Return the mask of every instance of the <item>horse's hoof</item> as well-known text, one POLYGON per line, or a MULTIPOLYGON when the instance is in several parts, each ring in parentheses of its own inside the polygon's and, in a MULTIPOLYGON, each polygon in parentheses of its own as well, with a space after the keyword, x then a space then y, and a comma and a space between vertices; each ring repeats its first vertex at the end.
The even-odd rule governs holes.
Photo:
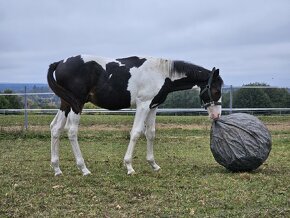
POLYGON ((83 176, 87 176, 91 175, 91 172, 87 169, 83 171, 83 176))
POLYGON ((158 167, 154 167, 153 169, 156 173, 157 172, 161 170, 161 167, 157 166, 158 167))
POLYGON ((132 175, 136 174, 135 170, 131 169, 133 170, 129 170, 127 174, 128 175, 132 175))
POLYGON ((60 171, 55 173, 55 177, 61 176, 62 174, 62 172, 60 171))

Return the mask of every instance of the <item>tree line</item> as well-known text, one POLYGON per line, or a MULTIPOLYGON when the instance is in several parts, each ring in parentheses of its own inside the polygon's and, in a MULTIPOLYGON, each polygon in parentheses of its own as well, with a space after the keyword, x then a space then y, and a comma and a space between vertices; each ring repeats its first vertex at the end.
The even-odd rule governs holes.
MULTIPOLYGON (((58 108, 60 101, 58 97, 54 95, 43 95, 39 94, 41 95, 27 95, 27 107, 30 109, 41 109, 58 108)), ((6 94, 4 95, 0 95, 0 109, 19 109, 24 108, 24 96, 10 95, 8 95, 13 93, 13 91, 9 89, 7 89, 2 92, 0 92, 2 94, 6 94)), ((42 93, 51 91, 48 88, 44 87, 38 87, 34 86, 29 92, 34 93, 42 93)))
MULTIPOLYGON (((272 88, 268 85, 263 83, 251 83, 245 85, 241 88, 232 90, 232 107, 235 108, 290 108, 290 91, 286 88, 272 88), (249 88, 252 86, 260 87, 258 88, 249 88)), ((164 108, 196 108, 200 107, 199 90, 187 90, 185 91, 180 91, 169 94, 169 95, 165 102, 161 107, 164 108)), ((222 96, 222 107, 226 108, 230 108, 230 89, 224 89, 222 96)))
MULTIPOLYGON (((246 85, 239 89, 233 88, 232 97, 232 104, 233 108, 290 108, 290 93, 288 89, 284 88, 269 88, 269 85, 262 83, 251 83, 246 85), (260 88, 247 88, 247 86, 256 86, 260 88)), ((200 105, 199 91, 195 89, 191 90, 187 90, 174 92, 169 94, 166 100, 159 108, 198 108, 202 105, 200 105)), ((59 101, 58 97, 54 96, 48 97, 39 95, 41 96, 28 96, 28 108, 59 108, 59 101)), ((23 108, 24 103, 22 98, 18 96, 4 95, 0 95, 0 109, 14 109, 23 108)), ((224 89, 222 97, 222 106, 226 108, 230 107, 230 89, 224 89)), ((9 94, 13 92, 10 90, 5 90, 4 93, 9 94)), ((85 108, 91 108, 93 107, 90 103, 85 108)))
MULTIPOLYGON (((246 85, 242 88, 237 90, 233 90, 233 103, 232 101, 233 108, 290 108, 290 91, 286 88, 270 88, 270 86, 264 83, 251 83, 246 85), (260 88, 247 88, 247 86, 255 86, 260 88)), ((223 107, 229 107, 230 101, 230 92, 223 93, 223 104, 222 102, 223 107)))
MULTIPOLYGON (((21 101, 19 97, 14 95, 0 95, 0 109, 19 109, 23 107, 21 103, 21 101)), ((11 94, 13 93, 12 90, 6 89, 8 90, 4 90, 3 94, 11 94)))

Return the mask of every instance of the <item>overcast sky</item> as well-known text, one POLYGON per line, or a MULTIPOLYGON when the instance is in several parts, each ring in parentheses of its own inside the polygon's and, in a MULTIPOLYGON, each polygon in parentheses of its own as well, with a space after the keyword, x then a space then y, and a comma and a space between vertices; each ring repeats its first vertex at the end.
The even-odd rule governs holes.
POLYGON ((189 61, 209 69, 213 67, 219 68, 226 85, 241 85, 253 82, 263 82, 275 86, 290 87, 290 0, 284 0, 194 0, 69 0, 0 0, 0 83, 6 82, 29 83, 46 83, 46 73, 49 64, 67 57, 79 54, 93 54, 99 56, 118 58, 134 55, 149 56, 189 61))

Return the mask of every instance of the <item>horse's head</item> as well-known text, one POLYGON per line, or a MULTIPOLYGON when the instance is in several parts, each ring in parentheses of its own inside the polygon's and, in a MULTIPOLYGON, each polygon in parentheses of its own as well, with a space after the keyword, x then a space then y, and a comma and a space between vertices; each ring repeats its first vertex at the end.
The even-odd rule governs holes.
POLYGON ((201 90, 200 91, 200 97, 202 105, 205 109, 207 109, 209 115, 211 119, 216 120, 221 116, 221 93, 223 82, 223 81, 219 74, 219 69, 217 69, 213 68, 208 80, 204 84, 200 86, 201 90))

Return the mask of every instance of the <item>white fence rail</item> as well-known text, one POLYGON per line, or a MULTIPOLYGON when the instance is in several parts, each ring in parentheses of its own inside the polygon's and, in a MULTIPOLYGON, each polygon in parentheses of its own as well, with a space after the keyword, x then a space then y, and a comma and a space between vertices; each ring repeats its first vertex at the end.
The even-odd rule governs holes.
MULTIPOLYGON (((274 113, 290 112, 290 108, 231 108, 223 108, 222 111, 225 112, 276 112, 274 113)), ((156 113, 163 114, 183 114, 187 113, 191 114, 196 113, 207 113, 206 109, 200 108, 158 108, 156 113)), ((48 114, 52 114, 56 113, 59 109, 0 109, 0 114, 5 114, 24 113, 25 111, 30 112, 48 114)), ((100 114, 134 114, 136 110, 134 109, 109 110, 103 109, 83 109, 82 113, 87 114, 93 113, 100 114)))
MULTIPOLYGON (((55 94, 51 92, 33 93, 27 93, 25 88, 25 93, 0 93, 0 96, 19 96, 24 97, 24 109, 0 109, 0 114, 5 114, 24 113, 24 125, 27 130, 28 124, 28 116, 27 118, 28 113, 34 113, 41 114, 46 113, 55 114, 58 109, 29 109, 27 106, 27 96, 35 96, 39 95, 43 96, 47 95, 50 96, 54 96, 55 94)), ((290 113, 290 108, 232 108, 232 95, 233 89, 248 88, 261 88, 265 89, 270 88, 286 88, 284 87, 262 86, 238 86, 240 87, 232 86, 225 86, 224 89, 230 90, 230 99, 229 108, 223 108, 223 113, 241 112, 256 113, 274 113, 279 114, 286 113, 290 113)), ((206 110, 202 108, 161 108, 157 110, 157 114, 207 114, 206 110)), ((84 109, 82 113, 87 114, 134 114, 136 109, 132 109, 112 110, 114 111, 103 109, 84 109)))

